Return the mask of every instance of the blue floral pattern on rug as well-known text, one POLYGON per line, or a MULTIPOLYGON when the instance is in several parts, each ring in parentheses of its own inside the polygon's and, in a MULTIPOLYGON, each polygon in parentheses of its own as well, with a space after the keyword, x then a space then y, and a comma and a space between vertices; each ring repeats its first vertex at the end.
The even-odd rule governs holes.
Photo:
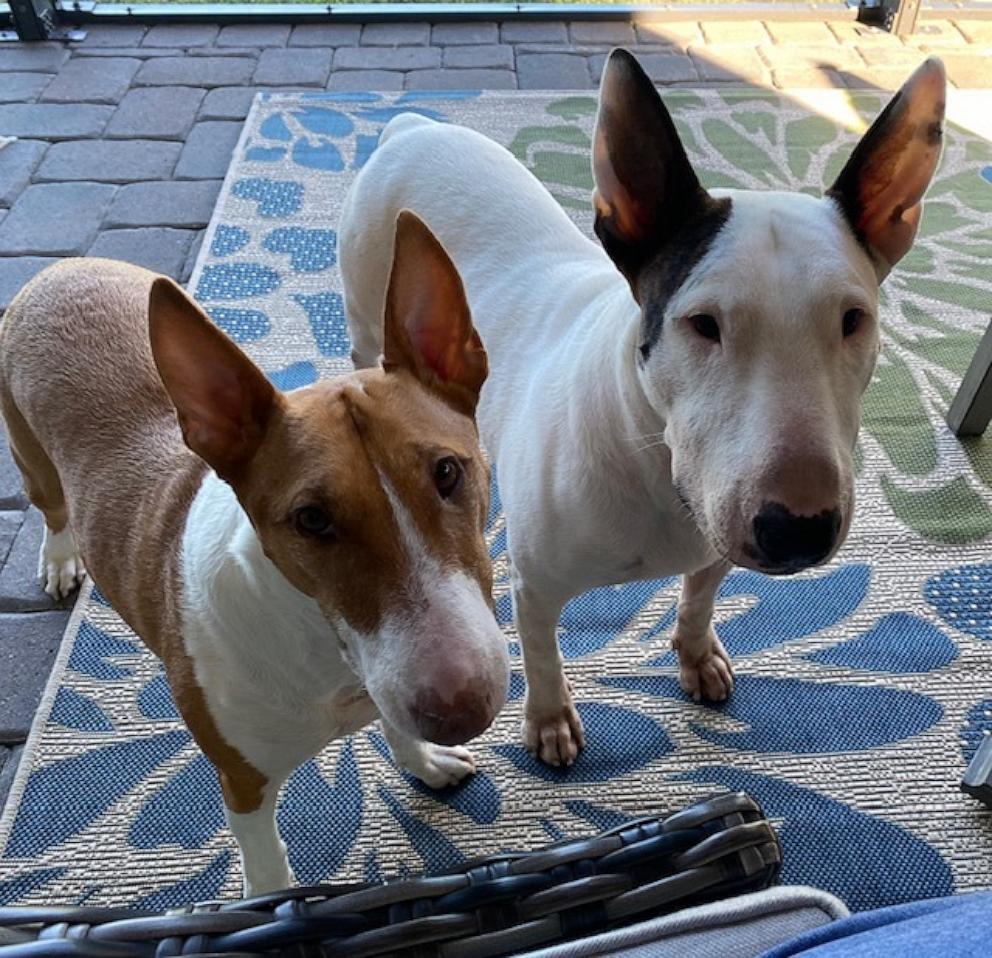
MULTIPOLYGON (((277 817, 299 882, 385 878, 442 868, 483 853, 538 845, 676 808, 719 789, 744 789, 756 797, 779 828, 784 850, 783 880, 825 887, 859 910, 992 883, 992 816, 957 790, 963 765, 992 726, 992 569, 980 547, 938 551, 912 534, 889 510, 864 509, 838 562, 788 580, 737 569, 721 584, 715 628, 737 664, 737 689, 726 704, 692 703, 680 689, 670 642, 679 588, 676 578, 597 589, 569 601, 561 616, 560 641, 589 743, 572 769, 546 767, 525 752, 518 737, 525 682, 510 606, 505 524, 495 486, 488 533, 495 574, 496 614, 510 641, 513 671, 509 704, 490 732, 473 745, 480 772, 457 787, 435 792, 396 767, 376 725, 330 747, 296 771, 286 785, 277 817)), ((240 879, 235 843, 226 828, 216 776, 182 724, 160 666, 93 588, 55 691, 29 776, 21 781, 0 838, 0 903, 129 903, 157 909, 239 893, 240 879)), ((346 184, 373 152, 385 122, 404 109, 465 123, 510 140, 534 112, 590 121, 582 97, 410 94, 264 94, 249 118, 243 149, 231 168, 194 280, 196 295, 215 321, 249 352, 281 390, 297 388, 348 369, 336 228, 346 184)), ((715 94, 685 100, 718 116, 732 108, 715 94)), ((788 123, 802 119, 803 108, 780 101, 788 123)), ((587 212, 573 214, 588 229, 587 212)))

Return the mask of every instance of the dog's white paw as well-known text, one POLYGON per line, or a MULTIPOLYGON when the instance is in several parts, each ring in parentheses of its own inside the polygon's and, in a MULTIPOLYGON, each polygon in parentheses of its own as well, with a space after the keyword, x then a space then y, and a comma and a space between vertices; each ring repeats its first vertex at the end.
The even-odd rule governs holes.
POLYGON ((473 756, 468 750, 460 746, 449 747, 425 742, 416 763, 417 767, 406 766, 413 774, 431 788, 438 789, 454 785, 476 771, 476 764, 473 756))
MULTIPOLYGON (((294 878, 284 850, 281 856, 277 856, 270 860, 257 863, 252 867, 247 867, 242 854, 243 879, 242 892, 244 898, 249 898, 281 891, 292 887, 294 883, 294 878)), ((284 849, 286 844, 279 842, 284 849)))
POLYGON ((72 533, 67 526, 57 533, 53 533, 46 526, 39 559, 39 578, 46 593, 53 599, 57 601, 67 596, 81 584, 86 573, 82 560, 77 551, 72 533))
POLYGON ((528 751, 537 756, 541 761, 554 766, 572 766, 585 743, 583 723, 573 703, 570 685, 567 690, 566 700, 556 708, 539 710, 529 704, 525 706, 525 715, 522 731, 524 744, 528 751))
POLYGON ((708 635, 701 645, 701 650, 697 653, 694 642, 691 651, 677 639, 672 643, 679 657, 679 680, 681 688, 696 701, 703 699, 718 701, 725 700, 732 691, 734 682, 731 661, 715 632, 711 628, 708 635))

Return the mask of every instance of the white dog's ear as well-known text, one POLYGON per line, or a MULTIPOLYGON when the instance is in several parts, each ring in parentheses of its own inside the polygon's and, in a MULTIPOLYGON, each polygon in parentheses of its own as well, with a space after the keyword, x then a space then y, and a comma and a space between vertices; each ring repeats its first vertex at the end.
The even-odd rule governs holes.
POLYGON ((922 216, 922 199, 940 160, 946 95, 946 76, 942 61, 931 57, 917 68, 864 135, 827 195, 837 202, 858 238, 873 255, 880 281, 911 248, 922 216))
POLYGON ((397 219, 393 264, 387 292, 383 365, 387 372, 399 368, 406 369, 460 411, 472 416, 488 371, 487 355, 473 323, 460 275, 447 253, 428 227, 412 212, 403 209, 397 219))
POLYGON ((703 188, 688 159, 673 122, 650 78, 628 51, 618 48, 611 51, 603 71, 593 146, 594 204, 596 216, 595 230, 609 255, 634 288, 641 268, 688 226, 721 206, 703 188))

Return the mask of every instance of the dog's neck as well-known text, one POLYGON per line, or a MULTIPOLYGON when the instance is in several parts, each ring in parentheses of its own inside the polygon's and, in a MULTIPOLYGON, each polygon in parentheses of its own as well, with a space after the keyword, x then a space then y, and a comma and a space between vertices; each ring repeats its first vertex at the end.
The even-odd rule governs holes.
POLYGON ((603 315, 593 325, 586 342, 585 361, 578 369, 572 396, 585 394, 589 399, 573 403, 578 416, 576 427, 596 433, 596 443, 590 451, 596 455, 599 468, 607 472, 620 474, 619 478, 641 497, 654 498, 660 485, 670 478, 670 453, 662 438, 666 423, 664 417, 651 403, 645 393, 637 367, 641 320, 640 309, 630 294, 625 281, 617 276, 617 298, 610 297, 603 315), (604 349, 603 328, 618 330, 604 349))
POLYGON ((239 659, 239 667, 283 694, 299 696, 301 701, 319 701, 336 694, 343 688, 360 685, 360 681, 348 662, 343 641, 313 599, 296 589, 265 554, 260 540, 232 488, 209 471, 191 507, 182 541, 183 598, 184 618, 197 635, 189 641, 209 643, 208 654, 239 659))

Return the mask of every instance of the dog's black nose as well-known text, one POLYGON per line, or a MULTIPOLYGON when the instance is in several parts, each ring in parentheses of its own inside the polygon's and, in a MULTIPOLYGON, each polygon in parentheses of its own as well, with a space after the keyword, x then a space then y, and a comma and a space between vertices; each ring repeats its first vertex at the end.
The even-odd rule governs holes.
POLYGON ((813 565, 825 558, 835 546, 841 525, 841 516, 839 510, 826 510, 814 516, 796 516, 779 503, 770 502, 764 504, 753 522, 753 530, 758 553, 762 563, 779 572, 794 572, 813 565))

